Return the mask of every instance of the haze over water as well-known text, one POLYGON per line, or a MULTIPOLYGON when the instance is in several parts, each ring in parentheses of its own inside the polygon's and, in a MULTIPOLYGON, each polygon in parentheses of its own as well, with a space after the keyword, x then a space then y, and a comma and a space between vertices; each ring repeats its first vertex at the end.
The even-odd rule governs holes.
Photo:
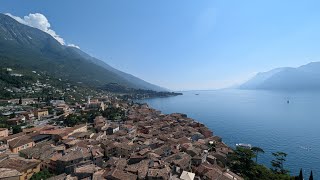
POLYGON ((320 92, 282 92, 243 90, 218 90, 216 91, 191 91, 183 92, 184 95, 175 97, 150 99, 142 100, 152 107, 160 110, 165 113, 170 113, 177 112, 184 113, 198 121, 203 123, 211 129, 215 135, 222 137, 223 141, 231 147, 235 147, 235 143, 248 143, 263 148, 266 154, 259 155, 258 161, 269 167, 272 157, 271 152, 282 151, 288 154, 285 167, 289 169, 291 173, 297 175, 301 167, 306 173, 304 174, 309 176, 310 170, 313 170, 314 177, 319 177, 320 167, 320 92))

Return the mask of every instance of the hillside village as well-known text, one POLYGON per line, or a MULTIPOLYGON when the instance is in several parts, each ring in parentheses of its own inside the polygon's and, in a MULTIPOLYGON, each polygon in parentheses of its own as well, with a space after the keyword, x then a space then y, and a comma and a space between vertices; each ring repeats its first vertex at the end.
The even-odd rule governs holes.
POLYGON ((88 97, 86 102, 82 103, 69 104, 62 100, 51 100, 49 104, 33 99, 15 99, 7 100, 6 105, 1 107, 0 152, 0 179, 28 179, 33 178, 46 171, 48 179, 97 179, 109 179, 113 180, 138 179, 179 179, 183 180, 204 179, 243 179, 229 170, 226 165, 226 157, 232 150, 222 142, 221 138, 214 135, 208 128, 183 114, 176 113, 172 114, 163 114, 159 111, 151 108, 146 104, 141 104, 111 96, 92 98, 88 97))

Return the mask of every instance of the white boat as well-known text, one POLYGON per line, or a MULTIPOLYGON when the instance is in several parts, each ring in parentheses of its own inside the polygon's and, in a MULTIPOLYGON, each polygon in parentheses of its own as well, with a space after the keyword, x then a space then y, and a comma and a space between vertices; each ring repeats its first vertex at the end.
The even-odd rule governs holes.
POLYGON ((235 145, 238 147, 243 147, 241 148, 251 149, 252 147, 252 145, 250 144, 240 143, 235 145))

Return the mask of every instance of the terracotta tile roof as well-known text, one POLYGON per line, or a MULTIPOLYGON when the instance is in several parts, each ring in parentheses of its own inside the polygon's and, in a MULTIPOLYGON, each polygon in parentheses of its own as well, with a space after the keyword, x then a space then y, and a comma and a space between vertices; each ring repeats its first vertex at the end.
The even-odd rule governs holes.
POLYGON ((54 146, 53 146, 51 141, 47 141, 49 142, 40 143, 33 147, 25 149, 20 151, 21 154, 25 155, 30 158, 33 157, 31 158, 39 159, 43 160, 48 159, 52 157, 55 151, 55 150, 54 146))
POLYGON ((10 148, 14 148, 19 147, 26 144, 33 142, 33 140, 28 136, 22 136, 24 137, 20 137, 9 142, 8 143, 10 148))
POLYGON ((12 177, 20 176, 21 174, 20 172, 14 169, 4 168, 0 168, 0 179, 4 179, 12 177))
POLYGON ((109 171, 108 177, 113 178, 111 179, 124 180, 135 180, 137 179, 137 175, 127 172, 121 171, 123 170, 115 169, 113 170, 110 172, 109 171))
POLYGON ((203 175, 205 176, 209 179, 218 179, 222 178, 223 175, 221 171, 217 169, 214 169, 210 170, 203 175))
POLYGON ((11 158, 3 160, 0 164, 0 168, 4 168, 15 169, 20 172, 23 172, 29 169, 36 167, 38 164, 39 166, 40 161, 35 160, 31 160, 17 157, 18 158, 11 158))
POLYGON ((145 179, 148 172, 149 166, 149 164, 150 160, 144 160, 140 161, 141 162, 134 164, 130 165, 129 164, 127 168, 125 168, 126 171, 131 172, 137 174, 138 174, 138 178, 141 179, 145 179))
POLYGON ((67 149, 69 150, 65 152, 67 153, 57 160, 64 161, 69 161, 83 158, 90 157, 91 155, 91 154, 88 149, 84 148, 80 148, 76 147, 75 148, 67 149))
POLYGON ((12 135, 6 137, 0 138, 0 141, 5 140, 3 141, 8 141, 8 142, 12 140, 25 135, 27 133, 22 132, 12 135))
POLYGON ((166 167, 165 168, 159 169, 149 169, 148 172, 147 177, 150 178, 158 178, 165 179, 163 180, 169 179, 170 168, 166 167))
POLYGON ((81 166, 76 168, 75 171, 75 173, 87 173, 92 174, 100 170, 101 170, 101 168, 93 164, 89 164, 87 165, 81 166))

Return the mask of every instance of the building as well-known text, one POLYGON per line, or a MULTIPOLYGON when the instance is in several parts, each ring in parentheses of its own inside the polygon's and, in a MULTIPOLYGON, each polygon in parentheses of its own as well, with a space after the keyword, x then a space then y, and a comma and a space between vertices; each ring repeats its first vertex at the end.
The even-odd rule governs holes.
POLYGON ((132 179, 137 179, 137 175, 127 172, 117 169, 113 169, 115 170, 110 171, 107 176, 107 179, 113 180, 117 180, 132 179))
POLYGON ((116 133, 118 130, 119 132, 119 126, 115 125, 111 125, 113 126, 109 126, 106 131, 108 135, 110 135, 116 133))
POLYGON ((59 173, 65 173, 70 174, 74 173, 75 168, 86 165, 91 164, 97 165, 97 166, 101 167, 102 163, 103 153, 100 152, 96 150, 92 150, 88 148, 76 147, 67 150, 63 153, 64 155, 57 159, 56 164, 56 172, 59 173))
POLYGON ((9 147, 9 148, 13 153, 17 153, 22 150, 27 148, 35 146, 35 142, 30 137, 26 136, 21 136, 23 137, 20 137, 9 142, 8 141, 9 147))
POLYGON ((0 168, 0 180, 20 180, 20 176, 23 175, 18 171, 14 169, 4 168, 0 168))
POLYGON ((9 133, 8 129, 6 128, 0 128, 0 137, 7 137, 9 133))
POLYGON ((194 180, 195 174, 190 172, 185 171, 184 170, 180 176, 180 179, 183 180, 194 180))
POLYGON ((39 109, 34 112, 35 118, 36 116, 39 120, 40 119, 44 117, 49 115, 48 110, 49 109, 39 109))
POLYGON ((7 120, 7 124, 12 125, 20 125, 21 123, 25 123, 26 118, 23 116, 17 116, 19 117, 15 117, 7 120))
POLYGON ((73 127, 72 128, 73 132, 72 130, 72 135, 73 133, 82 132, 87 132, 87 124, 80 124, 78 125, 77 125, 73 127))
POLYGON ((100 102, 97 100, 90 100, 90 97, 88 97, 88 101, 86 105, 86 108, 89 109, 96 109, 104 111, 105 110, 105 106, 104 102, 100 102))
POLYGON ((51 100, 50 103, 51 105, 56 107, 59 106, 64 106, 66 104, 64 100, 51 100))
MULTIPOLYGON (((22 180, 30 179, 32 175, 40 171, 40 161, 36 160, 29 160, 22 158, 17 157, 15 158, 10 158, 0 161, 0 171, 2 168, 2 171, 10 173, 8 169, 12 170, 10 171, 11 175, 10 178, 6 178, 9 180, 13 179, 17 179, 17 176, 19 176, 19 179, 22 180)), ((0 172, 1 175, 0 176, 4 175, 0 172)))

